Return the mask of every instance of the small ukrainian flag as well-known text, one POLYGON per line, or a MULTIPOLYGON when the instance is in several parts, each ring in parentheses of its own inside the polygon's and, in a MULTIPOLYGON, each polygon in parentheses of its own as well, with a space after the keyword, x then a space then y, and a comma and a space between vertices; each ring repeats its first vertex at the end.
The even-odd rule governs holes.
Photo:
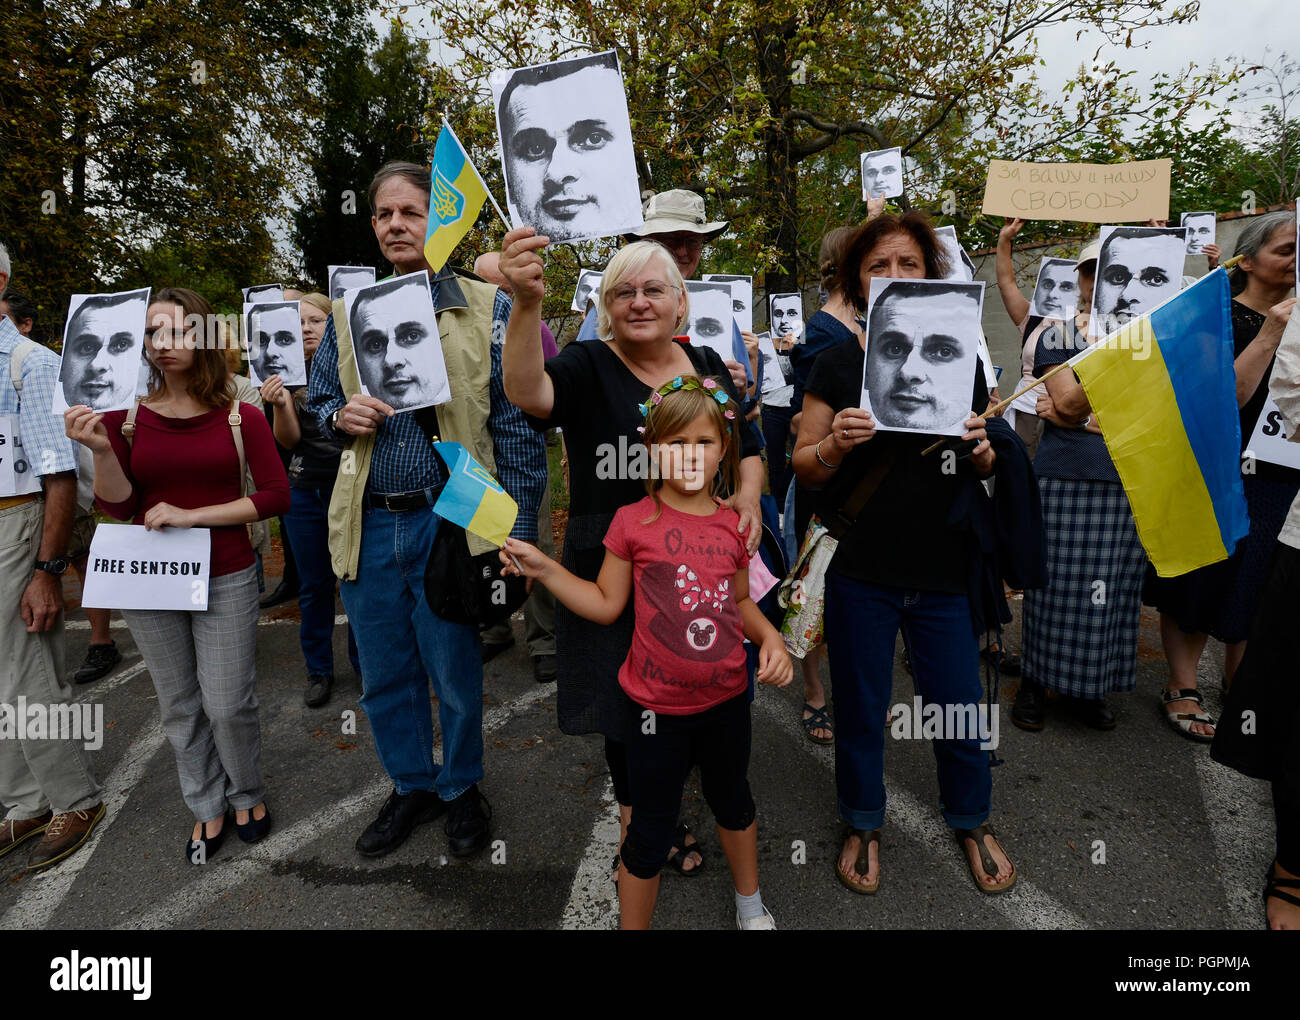
POLYGON ((1159 576, 1172 577, 1227 558, 1249 530, 1240 463, 1240 427, 1235 387, 1229 284, 1224 269, 1218 268, 1162 305, 1131 322, 1070 361, 1084 387, 1129 501, 1140 539, 1159 576))
POLYGON ((444 120, 435 148, 431 171, 431 197, 424 251, 429 264, 436 272, 446 264, 452 252, 473 226, 488 196, 487 189, 450 125, 444 120))
POLYGON ((448 479, 433 508, 439 516, 500 547, 513 528, 518 512, 518 505, 489 472, 471 456, 461 444, 444 440, 433 445, 448 468, 448 479))

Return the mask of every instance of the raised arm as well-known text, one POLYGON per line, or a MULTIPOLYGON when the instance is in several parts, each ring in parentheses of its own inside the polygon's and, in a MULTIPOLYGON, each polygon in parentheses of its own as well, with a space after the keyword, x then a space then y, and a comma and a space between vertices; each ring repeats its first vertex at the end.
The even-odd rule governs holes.
POLYGON ((995 259, 998 288, 1006 311, 1015 325, 1019 326, 1029 314, 1030 303, 1024 296, 1017 285, 1012 257, 1012 242, 1027 222, 1019 217, 1005 223, 999 232, 995 259))
POLYGON ((510 282, 514 292, 503 354, 503 377, 505 392, 511 402, 526 413, 542 419, 549 418, 554 406, 554 391, 550 378, 544 370, 544 355, 541 344, 541 306, 545 291, 543 276, 544 266, 538 253, 550 240, 529 227, 521 227, 507 233, 503 239, 499 268, 510 282))

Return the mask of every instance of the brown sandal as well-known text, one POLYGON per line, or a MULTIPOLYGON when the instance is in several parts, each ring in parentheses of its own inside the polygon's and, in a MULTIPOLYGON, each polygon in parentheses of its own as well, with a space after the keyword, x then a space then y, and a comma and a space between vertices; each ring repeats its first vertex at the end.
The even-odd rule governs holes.
POLYGON ((973 829, 963 829, 953 830, 964 859, 970 868, 972 879, 982 893, 995 894, 1009 890, 1017 882, 1017 873, 1015 867, 990 826, 985 823, 973 829), (974 841, 979 852, 981 865, 985 874, 991 877, 998 874, 998 866, 984 841, 985 837, 992 837, 1011 865, 1011 874, 1001 882, 993 885, 982 882, 970 860, 964 842, 969 839, 974 841))
MULTIPOLYGON (((870 843, 881 844, 881 834, 879 829, 871 830, 847 829, 844 837, 843 842, 856 835, 860 840, 859 851, 854 863, 854 870, 860 875, 866 876, 870 871, 869 849, 870 843)), ((833 862, 836 875, 840 882, 855 893, 862 894, 873 894, 878 890, 880 881, 879 869, 875 881, 869 885, 853 881, 839 868, 839 856, 833 862)))

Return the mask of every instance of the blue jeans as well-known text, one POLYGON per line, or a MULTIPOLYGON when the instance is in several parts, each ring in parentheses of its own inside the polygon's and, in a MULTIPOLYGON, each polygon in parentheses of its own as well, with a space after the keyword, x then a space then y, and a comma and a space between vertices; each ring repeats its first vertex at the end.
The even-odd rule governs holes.
POLYGON ((425 566, 441 519, 430 508, 396 513, 367 506, 364 512, 357 580, 340 583, 342 599, 355 632, 362 667, 363 689, 361 704, 369 719, 378 756, 400 795, 419 790, 435 790, 443 800, 450 801, 483 778, 482 697, 482 667, 476 627, 445 621, 432 613, 424 595, 425 566), (438 700, 442 742, 442 766, 434 763, 434 736, 428 679, 438 700))
MULTIPOLYGON (((328 541, 327 514, 333 488, 318 489, 291 487, 291 508, 284 518, 288 539, 299 575, 300 640, 308 675, 334 675, 332 635, 334 626, 334 593, 336 580, 332 570, 328 541)), ((361 675, 359 656, 352 628, 348 623, 348 655, 354 670, 361 675)))
MULTIPOLYGON (((900 626, 910 653, 916 688, 924 704, 979 706, 983 692, 979 676, 978 641, 973 632, 967 596, 931 591, 911 591, 855 581, 832 571, 827 571, 824 622, 835 718, 836 780, 839 812, 854 829, 879 829, 885 817, 886 793, 883 778, 885 722, 892 690, 895 643, 900 626)), ((991 806, 991 775, 987 751, 981 750, 977 734, 964 739, 934 738, 942 814, 952 829, 971 829, 987 820, 991 806)))

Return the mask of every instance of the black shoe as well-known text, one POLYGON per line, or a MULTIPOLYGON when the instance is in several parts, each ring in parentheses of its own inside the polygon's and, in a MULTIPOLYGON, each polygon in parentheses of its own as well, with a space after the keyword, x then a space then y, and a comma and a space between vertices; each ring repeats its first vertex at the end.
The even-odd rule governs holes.
POLYGON ((486 664, 503 652, 511 648, 515 645, 515 641, 512 635, 505 643, 484 643, 482 646, 481 659, 482 663, 486 664))
POLYGON ((259 602, 259 606, 264 609, 270 608, 293 599, 297 597, 297 589, 289 586, 283 579, 278 586, 271 592, 262 597, 259 602))
POLYGON ((1043 730, 1045 723, 1045 693, 1041 685, 1027 678, 1022 678, 1014 703, 1011 715, 1013 724, 1022 729, 1032 731, 1043 730))
POLYGON ((490 828, 491 808, 474 783, 450 804, 450 815, 444 827, 449 840, 449 846, 452 856, 460 858, 469 857, 483 849, 490 839, 490 828))
POLYGON ((400 847, 410 835, 415 826, 434 820, 445 812, 448 806, 435 791, 415 791, 406 795, 400 795, 395 788, 375 819, 356 842, 357 851, 366 856, 382 856, 400 847))
POLYGON ((191 864, 200 865, 208 863, 224 842, 232 826, 232 819, 228 810, 223 816, 223 826, 219 833, 212 837, 206 837, 206 824, 201 825, 201 834, 199 840, 187 840, 185 854, 186 861, 191 864))
POLYGON ((1104 731, 1114 729, 1118 721, 1104 699, 1086 699, 1070 697, 1069 704, 1071 711, 1082 721, 1091 728, 1104 731))
POLYGON ((551 683, 557 680, 557 661, 555 655, 539 655, 532 658, 535 680, 539 683, 551 683))
POLYGON ((305 706, 314 708, 320 707, 326 704, 330 696, 334 679, 331 675, 308 675, 308 686, 304 698, 305 706))
POLYGON ((1013 653, 1008 653, 995 646, 991 648, 986 648, 981 651, 981 656, 997 667, 1001 675, 1010 676, 1021 676, 1021 657, 1013 653))
POLYGON ((85 660, 75 673, 73 679, 78 684, 88 684, 104 677, 122 658, 114 642, 110 641, 108 645, 90 644, 85 660))
POLYGON ((255 843, 262 839, 269 831, 273 822, 268 808, 264 803, 265 813, 261 819, 254 819, 251 809, 249 815, 249 822, 242 825, 236 823, 236 828, 239 838, 246 843, 255 843))

